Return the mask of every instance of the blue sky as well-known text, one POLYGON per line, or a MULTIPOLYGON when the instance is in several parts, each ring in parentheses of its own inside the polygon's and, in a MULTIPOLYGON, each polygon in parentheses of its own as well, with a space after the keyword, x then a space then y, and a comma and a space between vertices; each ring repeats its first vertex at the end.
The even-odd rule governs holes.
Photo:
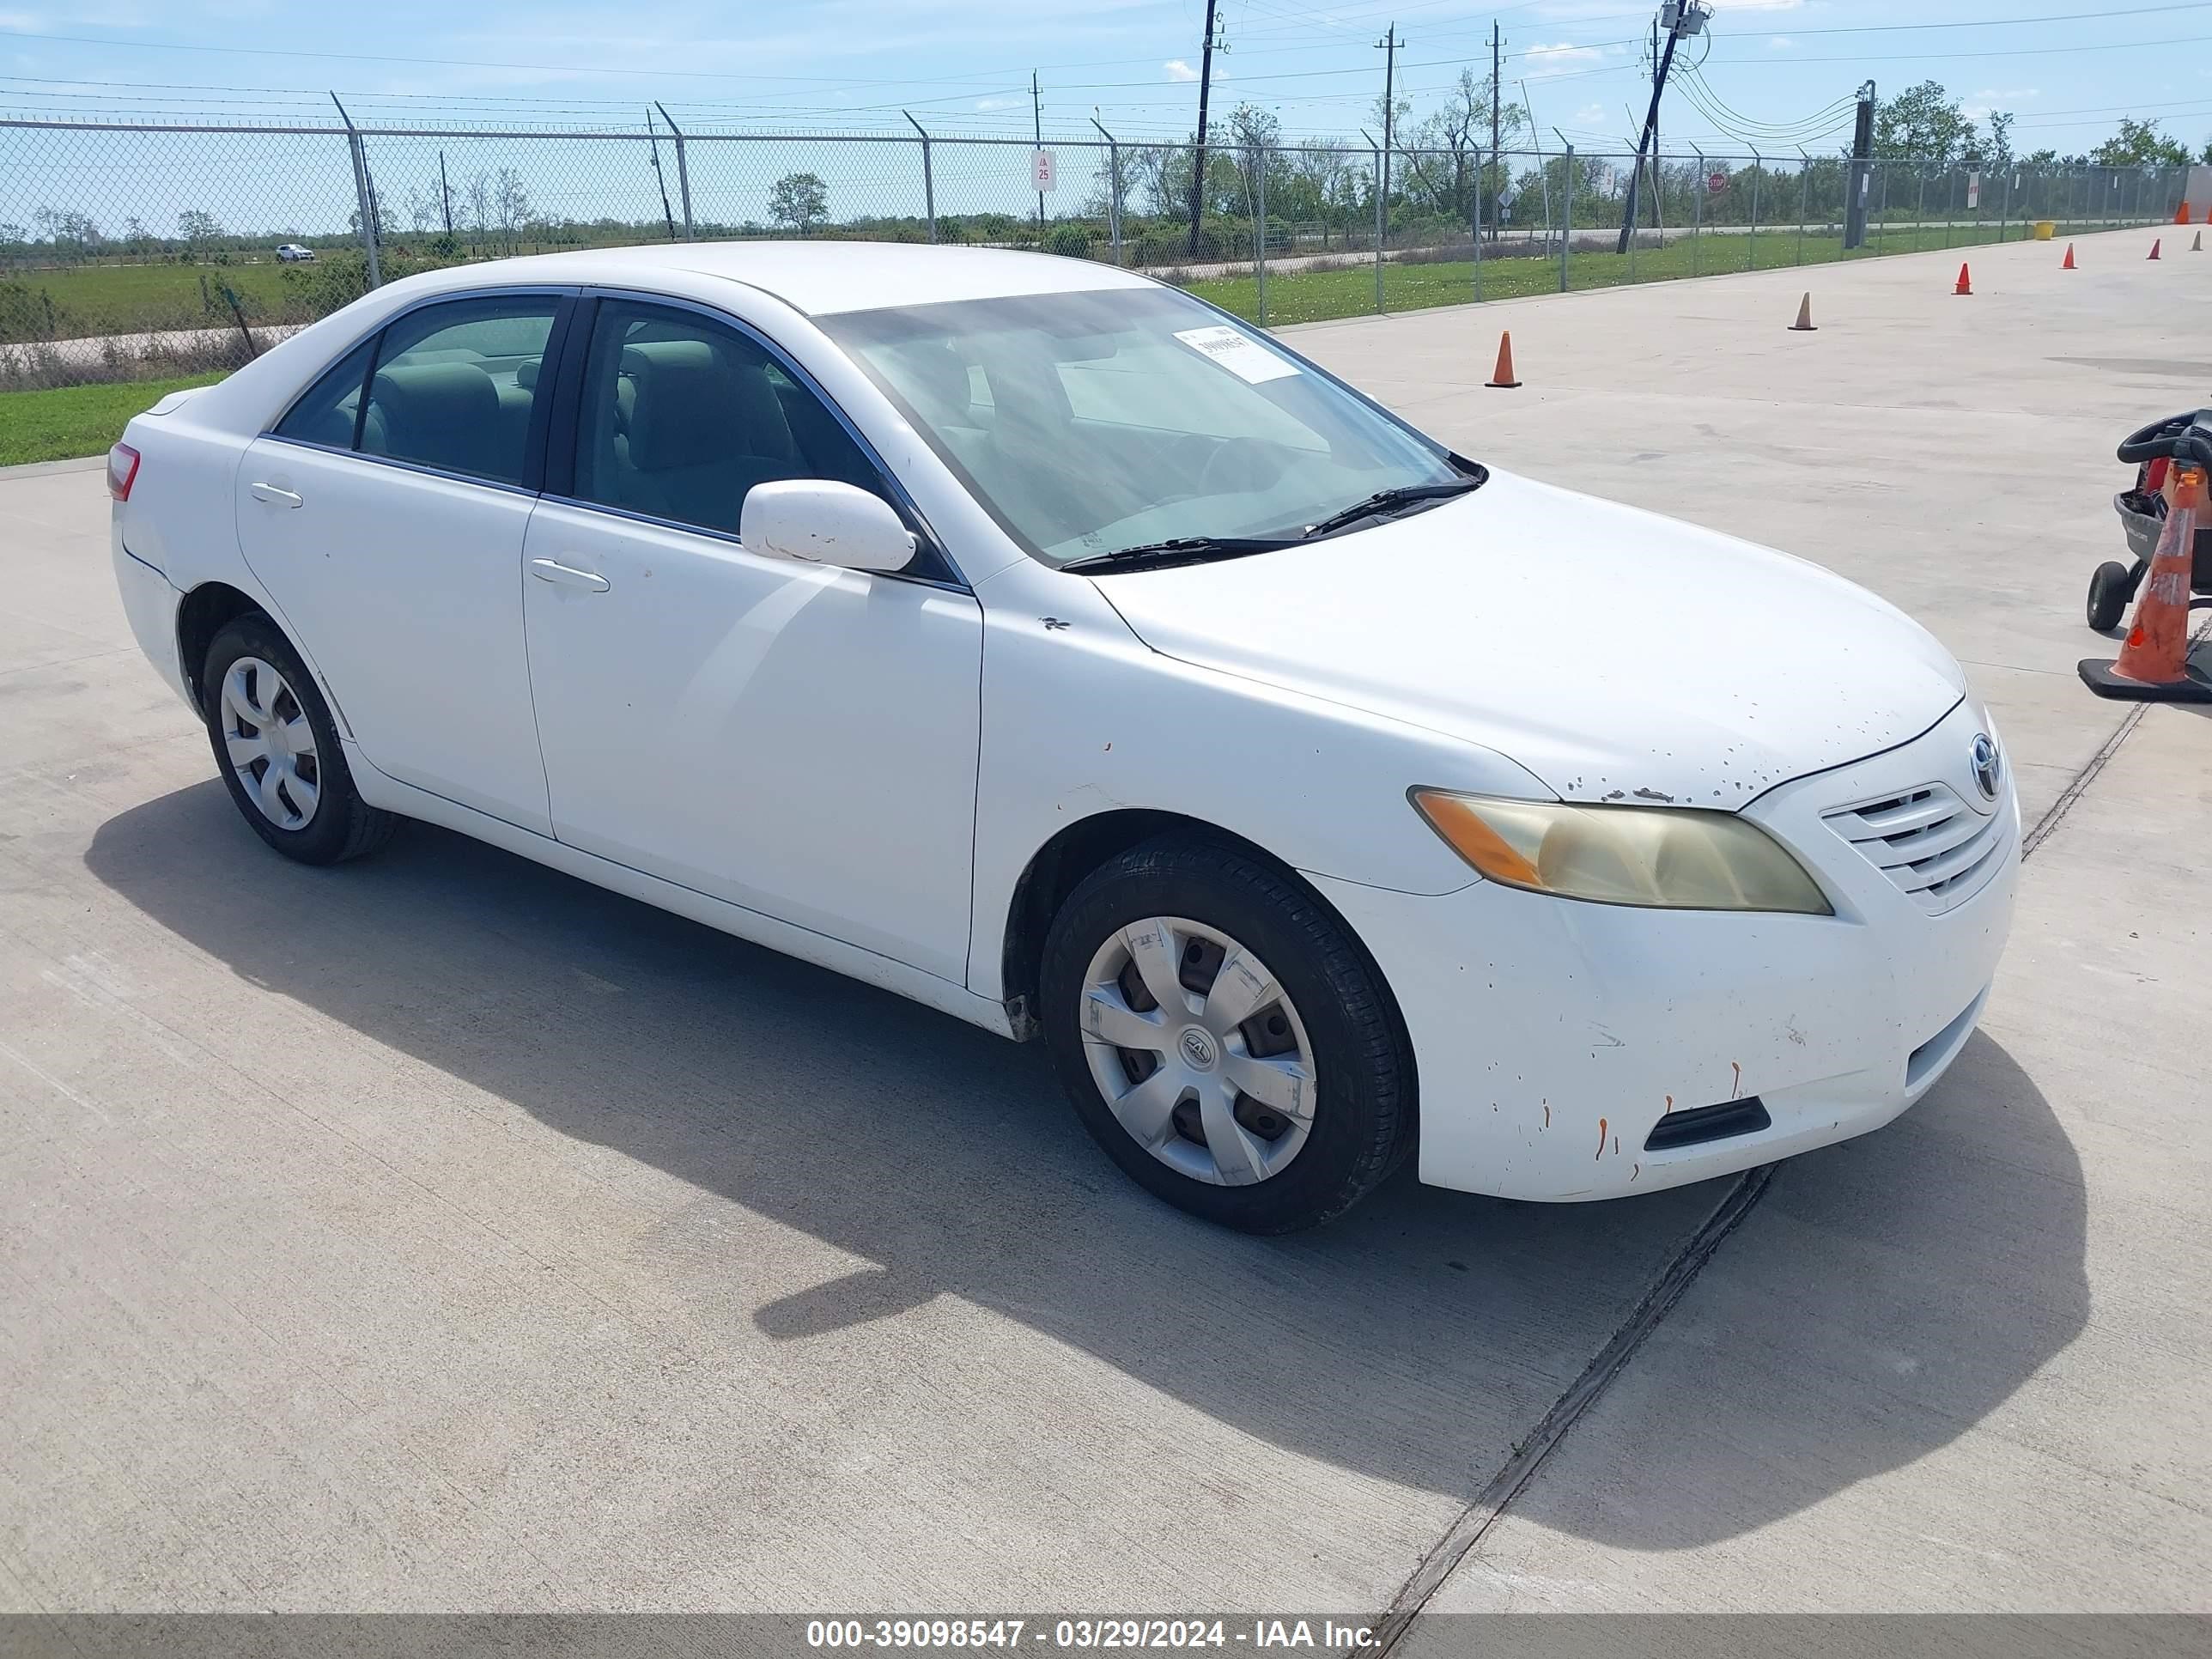
MULTIPOLYGON (((549 0, 303 7, 296 3, 38 4, 0 0, 0 113, 329 116, 325 88, 336 88, 359 118, 605 124, 635 121, 644 100, 659 99, 687 122, 846 131, 903 125, 902 109, 938 131, 1027 133, 1031 68, 1039 75, 1048 132, 1089 134, 1091 113, 1126 138, 1179 137, 1193 125, 1204 0, 823 0, 818 3, 604 5, 549 0)), ((2154 118, 2194 149, 2212 131, 2212 3, 2087 7, 2075 0, 2023 0, 2012 17, 1991 2, 1718 0, 1700 74, 1707 107, 1671 91, 1663 129, 1669 143, 1741 150, 1723 126, 1832 149, 1847 138, 1850 92, 1869 76, 1887 92, 1932 76, 1978 112, 1994 106, 2016 112, 2015 148, 2086 150, 2128 112, 2154 118)), ((1525 91, 1541 128, 1560 127, 1586 149, 1625 143, 1649 93, 1643 46, 1650 14, 1626 0, 1533 0, 1498 7, 1459 0, 1221 0, 1227 52, 1217 58, 1217 108, 1249 100, 1278 114, 1287 135, 1352 134, 1370 121, 1384 57, 1374 44, 1394 21, 1404 41, 1398 78, 1418 116, 1433 106, 1464 65, 1487 75, 1492 18, 1504 30, 1508 96, 1525 91)))

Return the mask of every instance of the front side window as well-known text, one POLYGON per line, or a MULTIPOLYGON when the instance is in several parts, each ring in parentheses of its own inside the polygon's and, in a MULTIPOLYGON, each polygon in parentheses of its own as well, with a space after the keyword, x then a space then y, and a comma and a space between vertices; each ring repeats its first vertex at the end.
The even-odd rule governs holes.
POLYGON ((728 534, 738 532, 744 499, 755 485, 773 480, 816 478, 847 483, 878 495, 886 493, 876 470, 830 410, 757 342, 739 331, 686 310, 610 299, 600 305, 586 360, 579 415, 574 496, 580 500, 728 534))
POLYGON ((1182 538, 1293 538, 1377 495, 1405 491, 1425 502, 1472 485, 1480 472, 1462 471, 1443 448, 1388 416, 1267 338, 1173 290, 1111 289, 896 307, 826 316, 817 320, 904 411, 936 452, 1017 541, 1048 564, 1063 565, 1182 538))
POLYGON ((505 483, 524 483, 539 376, 560 300, 553 295, 494 295, 427 306, 392 322, 379 345, 358 447, 363 453, 505 483))

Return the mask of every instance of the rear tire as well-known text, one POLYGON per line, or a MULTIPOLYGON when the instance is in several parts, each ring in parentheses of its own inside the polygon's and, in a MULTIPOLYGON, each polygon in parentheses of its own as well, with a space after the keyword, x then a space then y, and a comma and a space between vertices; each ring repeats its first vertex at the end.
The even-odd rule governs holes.
POLYGON ((1041 978, 1042 1018, 1060 1077, 1085 1127, 1127 1174, 1162 1199, 1203 1218, 1251 1233, 1274 1234, 1322 1224, 1348 1211, 1401 1164, 1415 1145, 1416 1085, 1411 1047, 1379 971, 1341 921, 1294 875, 1242 848, 1194 835, 1164 837, 1124 853, 1090 875, 1069 896, 1048 933, 1041 978))
POLYGON ((2130 570, 2121 563, 2108 561, 2098 566, 2088 585, 2086 611, 2088 625, 2096 631, 2106 634, 2118 627, 2131 596, 2130 570))
POLYGON ((354 784, 329 709, 297 652, 268 616, 251 611, 224 625, 210 643, 200 683, 209 737, 219 773, 246 822, 269 847, 300 862, 319 866, 337 863, 370 853, 390 838, 400 818, 363 802, 354 784))

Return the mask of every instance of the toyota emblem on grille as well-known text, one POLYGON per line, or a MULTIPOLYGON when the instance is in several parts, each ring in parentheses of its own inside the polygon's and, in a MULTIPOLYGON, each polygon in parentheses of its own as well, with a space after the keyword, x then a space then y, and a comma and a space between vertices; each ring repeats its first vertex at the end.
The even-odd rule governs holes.
POLYGON ((1970 753, 1972 768, 1978 787, 1985 799, 1993 800, 1996 799, 2001 772, 2001 758, 1996 742, 1986 733, 1978 733, 1972 744, 1970 753))

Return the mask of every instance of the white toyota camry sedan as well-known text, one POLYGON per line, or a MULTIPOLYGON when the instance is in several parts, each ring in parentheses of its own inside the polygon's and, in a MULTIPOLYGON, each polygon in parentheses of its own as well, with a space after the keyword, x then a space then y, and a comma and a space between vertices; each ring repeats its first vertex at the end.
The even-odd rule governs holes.
POLYGON ((244 821, 277 853, 323 865, 371 851, 404 819, 428 820, 1052 1050, 1079 1115, 1109 1157, 1158 1196, 1223 1224, 1277 1231, 1338 1216, 1412 1155, 1427 1182, 1516 1199, 1584 1200, 1729 1173, 1876 1128, 1925 1092, 1969 1038, 2008 933, 2020 838, 2015 793, 1990 722, 1949 654, 1897 610, 1823 569, 1736 540, 1504 473, 1430 439, 1274 339, 1176 289, 1091 262, 983 250, 757 243, 583 252, 471 265, 397 282, 132 422, 110 459, 114 569, 139 643, 198 717, 244 821))

